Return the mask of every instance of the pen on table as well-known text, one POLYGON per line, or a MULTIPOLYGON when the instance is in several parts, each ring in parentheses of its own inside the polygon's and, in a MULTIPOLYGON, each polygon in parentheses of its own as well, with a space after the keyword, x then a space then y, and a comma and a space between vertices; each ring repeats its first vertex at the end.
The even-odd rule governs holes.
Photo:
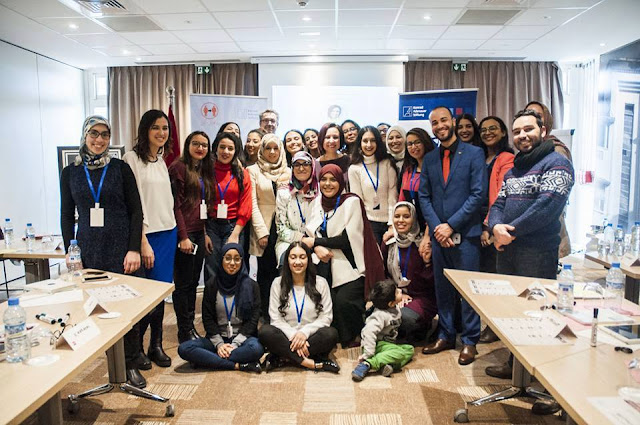
POLYGON ((62 327, 66 326, 66 324, 70 318, 70 313, 67 313, 64 318, 58 318, 58 321, 62 327))
POLYGON ((599 309, 594 307, 593 312, 592 326, 591 333, 591 340, 590 344, 592 347, 596 347, 597 341, 597 335, 598 317, 599 309))
POLYGON ((53 324, 54 324, 58 321, 56 319, 47 315, 47 313, 41 313, 35 315, 36 319, 37 319, 46 323, 53 324))

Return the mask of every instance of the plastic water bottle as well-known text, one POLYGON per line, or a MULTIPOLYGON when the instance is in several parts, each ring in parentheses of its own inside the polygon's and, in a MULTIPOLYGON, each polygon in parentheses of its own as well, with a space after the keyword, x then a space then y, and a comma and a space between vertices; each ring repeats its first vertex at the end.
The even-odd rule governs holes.
POLYGON ((574 304, 574 276, 572 270, 572 266, 569 264, 565 264, 558 278, 558 291, 557 300, 558 304, 557 307, 559 312, 564 313, 572 313, 574 304))
POLYGON ((611 264, 612 265, 606 277, 606 287, 608 296, 612 298, 611 305, 611 309, 619 311, 622 309, 622 300, 624 296, 625 288, 625 277, 620 268, 620 263, 616 262, 611 264))
POLYGON ((605 245, 609 247, 609 252, 612 252, 613 247, 615 239, 615 234, 612 223, 608 223, 607 226, 604 231, 604 241, 605 245))
POLYGON ((625 233, 622 225, 618 225, 615 234, 614 243, 612 251, 617 257, 623 257, 625 253, 625 233))
POLYGON ((27 223, 26 232, 25 231, 26 236, 26 240, 27 252, 32 252, 34 251, 35 243, 35 239, 36 235, 35 230, 31 223, 27 223))
POLYGON ((640 255, 640 221, 635 221, 633 228, 632 226, 631 237, 631 248, 634 254, 638 255, 639 253, 640 255))
POLYGON ((5 244, 5 248, 9 249, 10 248, 13 241, 13 225, 11 222, 10 218, 6 218, 5 221, 4 232, 5 244))
POLYGON ((69 262, 68 269, 71 279, 81 276, 81 272, 83 267, 82 264, 81 254, 81 250, 77 243, 77 240, 73 239, 71 242, 70 246, 68 250, 69 256, 69 262))
POLYGON ((26 328, 26 312, 19 304, 19 298, 11 297, 8 302, 9 306, 4 313, 3 317, 3 321, 5 328, 5 335, 6 357, 7 362, 16 363, 30 359, 31 347, 30 340, 26 328))
POLYGON ((602 229, 603 233, 604 231, 609 223, 608 224, 608 219, 605 217, 603 220, 602 229))

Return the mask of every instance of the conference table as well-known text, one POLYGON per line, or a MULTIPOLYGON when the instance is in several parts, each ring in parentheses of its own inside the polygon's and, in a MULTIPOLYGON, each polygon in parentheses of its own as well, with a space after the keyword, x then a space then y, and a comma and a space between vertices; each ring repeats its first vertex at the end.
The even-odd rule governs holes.
MULTIPOLYGON (((60 329, 58 324, 52 325, 36 320, 35 314, 44 312, 54 317, 63 317, 67 312, 71 314, 70 325, 76 325, 88 318, 82 306, 88 298, 87 289, 106 287, 125 284, 140 295, 134 298, 104 303, 109 312, 120 312, 120 317, 109 319, 102 319, 97 316, 103 311, 96 310, 90 317, 100 330, 99 334, 89 341, 74 350, 61 338, 52 353, 60 356, 59 360, 48 366, 33 366, 22 363, 9 363, 5 361, 0 363, 0 398, 3 406, 0 410, 0 423, 20 423, 37 410, 41 424, 62 424, 62 416, 61 389, 96 358, 106 351, 110 383, 122 383, 126 381, 125 372, 123 336, 142 318, 174 290, 171 284, 123 275, 109 273, 115 280, 106 284, 88 283, 79 283, 76 289, 81 289, 84 301, 80 301, 25 308, 27 315, 27 321, 52 330, 60 329)), ((0 316, 7 307, 7 302, 0 305, 0 316)))
MULTIPOLYGON (((555 284, 555 280, 445 269, 444 274, 481 317, 497 335, 514 356, 514 369, 511 388, 501 392, 505 397, 492 397, 496 401, 516 396, 526 396, 528 392, 523 390, 529 383, 532 376, 538 379, 569 415, 570 419, 580 424, 605 424, 610 422, 586 399, 595 396, 617 397, 617 386, 626 382, 626 374, 623 363, 623 358, 632 359, 628 353, 614 353, 613 346, 602 343, 595 348, 590 346, 590 342, 584 338, 577 338, 574 344, 552 345, 515 345, 497 324, 495 318, 515 318, 530 317, 525 313, 539 308, 539 304, 519 296, 485 295, 474 294, 468 282, 472 279, 500 280, 509 281, 517 294, 522 293, 532 282, 537 281, 544 285, 555 284), (600 380, 608 380, 606 385, 601 384, 600 380)), ((554 303, 556 299, 554 294, 547 290, 547 303, 554 303)), ((625 300, 626 308, 637 312, 639 307, 625 300)), ((556 311, 546 310, 546 314, 561 316, 556 311)))
POLYGON ((601 256, 597 251, 585 252, 585 258, 604 266, 605 268, 610 269, 612 263, 617 261, 620 262, 620 269, 626 275, 625 298, 630 301, 635 303, 639 303, 640 293, 640 266, 633 266, 632 264, 639 258, 638 255, 625 254, 621 259, 613 255, 601 256))
POLYGON ((25 280, 27 284, 50 278, 50 270, 49 259, 61 259, 65 258, 65 253, 64 248, 54 249, 62 245, 62 237, 54 237, 50 247, 45 247, 41 240, 36 240, 33 251, 28 253, 24 239, 13 241, 11 249, 0 249, 0 259, 15 260, 23 261, 25 270, 25 280))

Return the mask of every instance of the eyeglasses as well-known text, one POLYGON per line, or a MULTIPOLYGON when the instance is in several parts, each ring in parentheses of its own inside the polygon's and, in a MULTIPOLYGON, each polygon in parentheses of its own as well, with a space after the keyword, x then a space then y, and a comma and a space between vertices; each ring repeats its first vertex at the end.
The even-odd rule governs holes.
POLYGON ((262 121, 260 122, 269 123, 275 124, 277 121, 276 119, 264 118, 260 120, 262 121))
POLYGON ((189 143, 195 148, 197 148, 208 149, 209 147, 208 143, 193 141, 189 143))
POLYGON ((351 127, 349 128, 345 130, 344 129, 344 133, 349 133, 356 132, 359 130, 355 127, 351 127))
POLYGON ((487 132, 495 132, 499 130, 499 127, 497 126, 491 126, 487 128, 484 127, 480 129, 480 133, 483 134, 487 132))
POLYGON ((297 162, 293 164, 293 166, 294 168, 303 169, 311 167, 311 163, 309 162, 303 162, 301 163, 297 162))
POLYGON ((411 147, 420 145, 423 143, 420 141, 414 141, 412 142, 407 142, 406 144, 407 148, 411 148, 411 147))
POLYGON ((241 263, 242 259, 242 258, 238 256, 232 257, 234 256, 225 256, 224 255, 223 260, 225 263, 241 263))
POLYGON ((92 138, 97 139, 100 135, 104 141, 110 139, 110 135, 111 136, 109 131, 98 132, 98 131, 92 129, 88 131, 88 136, 89 134, 92 138))

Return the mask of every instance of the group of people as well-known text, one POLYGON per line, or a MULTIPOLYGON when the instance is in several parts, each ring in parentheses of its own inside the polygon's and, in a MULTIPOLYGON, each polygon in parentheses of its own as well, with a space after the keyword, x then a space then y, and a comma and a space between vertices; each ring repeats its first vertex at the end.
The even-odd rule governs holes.
MULTIPOLYGON (((545 106, 535 101, 515 116, 511 131, 499 117, 487 116, 478 123, 470 114, 454 117, 447 107, 432 109, 430 119, 437 145, 423 128, 406 129, 384 123, 361 127, 352 120, 325 124, 321 129, 289 130, 282 141, 276 134, 278 113, 269 109, 260 114, 260 127, 249 131, 243 146, 237 123, 223 123, 212 142, 206 132, 194 131, 185 138, 181 157, 167 167, 164 161, 174 137, 164 112, 150 109, 141 118, 134 148, 121 161, 108 155, 111 128, 106 119, 92 115, 84 123, 79 157, 61 173, 62 230, 66 248, 75 237, 83 252, 83 266, 175 283, 173 299, 178 324, 179 355, 194 367, 262 372, 289 363, 310 369, 338 373, 339 365, 328 356, 339 341, 342 347, 362 346, 361 362, 351 375, 361 381, 368 372, 379 370, 387 376, 413 358, 413 345, 425 339, 436 314, 439 318, 435 341, 422 350, 426 355, 454 348, 458 327, 463 345, 458 361, 463 365, 473 362, 480 333, 480 318, 442 274, 448 268, 549 277, 557 265, 561 214, 574 179, 570 161, 552 151, 565 145, 549 136, 551 116, 545 106), (205 337, 195 330, 196 290, 204 264, 205 282, 202 312, 205 337), (258 258, 256 282, 248 274, 250 255, 258 258), (519 154, 515 156, 508 139, 511 132, 519 154), (75 209, 78 213, 77 231, 73 230, 75 209), (364 311, 367 301, 373 302, 372 311, 364 311), (265 351, 269 353, 263 365, 259 361, 265 351), (395 345, 397 338, 407 345, 395 345)), ((162 347, 163 302, 125 336, 127 376, 132 384, 143 388, 145 381, 139 370, 172 364, 162 347), (150 344, 145 354, 141 338, 150 326, 150 344)))

